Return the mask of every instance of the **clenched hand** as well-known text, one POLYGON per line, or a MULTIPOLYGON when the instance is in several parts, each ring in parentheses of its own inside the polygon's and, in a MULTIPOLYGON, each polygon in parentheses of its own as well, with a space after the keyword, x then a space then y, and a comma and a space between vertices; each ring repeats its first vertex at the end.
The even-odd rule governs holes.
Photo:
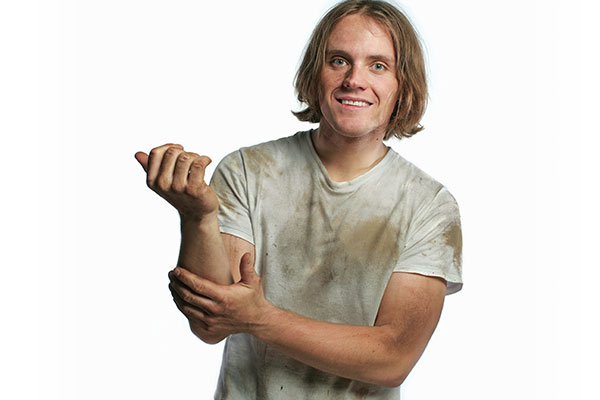
POLYGON ((186 152, 180 144, 166 144, 151 150, 149 155, 142 152, 136 152, 135 157, 147 173, 147 185, 154 191, 166 200, 178 210, 182 218, 188 220, 200 220, 208 215, 216 215, 219 203, 215 192, 204 182, 205 169, 212 162, 209 157, 190 152, 186 152))

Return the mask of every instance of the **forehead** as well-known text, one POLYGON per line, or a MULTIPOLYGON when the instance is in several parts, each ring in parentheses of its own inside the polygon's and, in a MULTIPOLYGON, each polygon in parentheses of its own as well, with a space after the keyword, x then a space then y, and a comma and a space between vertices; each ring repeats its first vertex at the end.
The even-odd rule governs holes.
POLYGON ((358 14, 353 14, 344 17, 335 25, 327 41, 327 51, 337 49, 359 53, 368 53, 385 55, 390 58, 395 59, 395 52, 392 38, 390 32, 378 21, 370 17, 358 14))

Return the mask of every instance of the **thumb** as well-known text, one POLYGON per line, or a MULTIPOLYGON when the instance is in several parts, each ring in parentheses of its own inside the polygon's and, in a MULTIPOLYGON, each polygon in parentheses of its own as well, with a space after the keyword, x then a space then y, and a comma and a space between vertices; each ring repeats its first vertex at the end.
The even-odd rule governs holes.
POLYGON ((250 285, 258 283, 259 278, 254 269, 252 257, 250 253, 245 253, 242 257, 240 261, 240 268, 241 282, 250 285))
POLYGON ((137 152, 135 155, 136 160, 138 161, 146 173, 148 170, 148 158, 149 158, 147 154, 142 152, 137 152))

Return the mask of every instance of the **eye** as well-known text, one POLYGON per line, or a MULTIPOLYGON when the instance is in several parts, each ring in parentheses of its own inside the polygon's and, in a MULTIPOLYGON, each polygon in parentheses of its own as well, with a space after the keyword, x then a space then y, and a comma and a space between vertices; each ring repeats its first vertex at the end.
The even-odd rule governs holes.
POLYGON ((381 63, 378 62, 373 65, 373 68, 377 71, 385 71, 387 68, 385 64, 381 63))
POLYGON ((346 61, 343 59, 339 58, 335 58, 330 62, 335 66, 344 66, 346 65, 346 61))

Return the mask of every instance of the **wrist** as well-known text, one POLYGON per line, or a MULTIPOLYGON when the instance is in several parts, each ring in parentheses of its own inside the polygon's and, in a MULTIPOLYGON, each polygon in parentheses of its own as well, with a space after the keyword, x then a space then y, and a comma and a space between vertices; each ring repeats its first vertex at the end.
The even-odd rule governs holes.
POLYGON ((192 229, 196 228, 197 229, 214 228, 216 225, 218 228, 218 222, 217 211, 211 213, 200 216, 196 215, 186 214, 180 213, 180 221, 182 230, 192 229))
POLYGON ((259 316, 256 323, 251 326, 248 333, 263 341, 267 342, 272 335, 272 328, 279 329, 277 321, 281 319, 281 314, 285 312, 285 311, 275 306, 266 300, 265 305, 258 314, 259 316))

